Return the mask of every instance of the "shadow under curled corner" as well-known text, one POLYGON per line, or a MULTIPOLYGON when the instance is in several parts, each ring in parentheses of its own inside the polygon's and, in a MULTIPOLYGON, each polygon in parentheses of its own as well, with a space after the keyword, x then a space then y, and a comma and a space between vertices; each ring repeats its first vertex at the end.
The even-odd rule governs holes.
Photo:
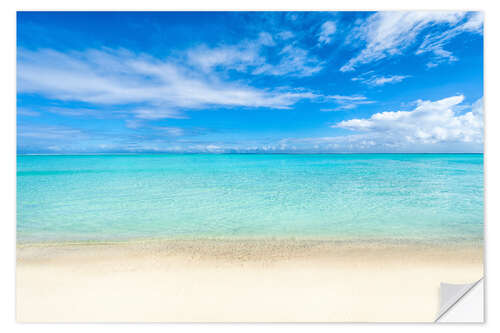
POLYGON ((484 323, 484 278, 482 278, 477 281, 469 284, 455 284, 441 283, 439 292, 440 306, 438 314, 435 322, 462 323, 484 323))

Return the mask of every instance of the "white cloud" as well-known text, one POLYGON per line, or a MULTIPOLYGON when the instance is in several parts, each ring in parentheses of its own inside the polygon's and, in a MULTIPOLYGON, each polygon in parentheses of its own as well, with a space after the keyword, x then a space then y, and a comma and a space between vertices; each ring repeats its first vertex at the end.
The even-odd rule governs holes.
POLYGON ((464 108, 459 106, 464 100, 464 95, 459 95, 435 101, 418 101, 415 109, 410 111, 403 111, 383 112, 374 114, 369 118, 345 120, 331 127, 341 128, 363 133, 359 138, 372 141, 379 145, 384 145, 394 147, 418 144, 463 143, 475 144, 477 147, 483 144, 483 111, 482 98, 470 107, 470 111, 465 113, 459 111, 464 108))
MULTIPOLYGON (((426 12, 410 11, 406 12, 379 12, 372 15, 358 27, 354 30, 352 38, 365 42, 365 46, 359 54, 348 61, 340 70, 344 72, 353 70, 360 65, 379 60, 383 58, 400 54, 408 47, 414 43, 418 35, 425 29, 431 26, 440 24, 445 25, 451 28, 460 22, 465 18, 465 22, 454 32, 450 33, 450 38, 446 32, 442 34, 431 34, 429 44, 442 46, 439 41, 444 38, 443 43, 460 32, 467 31, 478 32, 483 20, 475 14, 468 14, 465 12, 444 12, 430 11, 426 12)), ((438 47, 434 47, 432 51, 441 52, 441 56, 451 59, 452 56, 438 47)), ((426 51, 432 50, 424 47, 426 51)))
POLYGON ((327 21, 322 24, 318 39, 319 44, 329 44, 331 41, 331 36, 335 33, 336 29, 336 24, 331 21, 327 21))
POLYGON ((375 101, 368 100, 365 96, 357 95, 350 96, 338 95, 331 95, 323 97, 327 100, 331 100, 337 104, 337 106, 333 108, 323 108, 319 111, 327 112, 331 111, 335 111, 348 110, 353 109, 360 105, 371 104, 375 101))
POLYGON ((213 75, 204 75, 172 62, 161 60, 145 55, 137 55, 125 50, 89 50, 82 52, 63 53, 53 50, 44 49, 35 51, 20 50, 18 56, 18 90, 22 93, 35 93, 54 99, 66 101, 77 101, 103 105, 122 105, 135 103, 148 106, 132 112, 141 119, 156 119, 170 117, 179 118, 179 109, 185 108, 198 109, 214 106, 231 107, 265 107, 279 109, 289 108, 299 100, 317 98, 315 94, 309 92, 259 89, 237 83, 226 82, 213 75))
POLYGON ((408 75, 395 75, 381 76, 373 75, 367 77, 363 76, 352 78, 352 81, 359 81, 365 84, 372 86, 381 86, 387 84, 392 84, 401 82, 405 79, 411 77, 408 75))
POLYGON ((224 150, 223 147, 217 146, 218 145, 209 144, 211 145, 207 145, 204 147, 206 151, 213 152, 222 152, 224 150))
POLYGON ((412 111, 401 111, 377 113, 368 118, 351 119, 337 123, 331 127, 338 129, 346 129, 353 132, 352 134, 322 137, 296 138, 286 138, 275 144, 275 148, 281 145, 288 147, 294 145, 298 151, 337 152, 384 152, 388 153, 403 152, 426 152, 430 153, 469 152, 483 152, 483 105, 482 98, 471 105, 463 105, 464 96, 459 95, 436 101, 416 101, 417 106, 412 111))

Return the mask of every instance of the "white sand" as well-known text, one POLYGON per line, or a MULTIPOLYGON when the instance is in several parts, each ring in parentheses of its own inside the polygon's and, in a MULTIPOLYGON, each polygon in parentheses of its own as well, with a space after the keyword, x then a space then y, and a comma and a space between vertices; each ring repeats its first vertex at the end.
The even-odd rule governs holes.
POLYGON ((356 322, 433 321, 438 311, 438 292, 440 282, 465 283, 477 281, 483 274, 481 246, 438 246, 362 243, 347 243, 328 241, 265 241, 165 240, 144 242, 109 244, 21 245, 17 250, 17 320, 24 322, 209 322, 310 322, 351 321, 356 322))

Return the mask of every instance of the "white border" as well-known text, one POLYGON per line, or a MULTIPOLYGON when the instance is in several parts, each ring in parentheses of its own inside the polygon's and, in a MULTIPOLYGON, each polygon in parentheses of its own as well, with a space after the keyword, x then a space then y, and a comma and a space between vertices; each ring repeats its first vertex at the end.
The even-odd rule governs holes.
POLYGON ((143 0, 139 1, 123 0, 116 1, 96 0, 78 1, 54 0, 37 1, 33 0, 3 1, 0 13, 1 35, 1 99, 0 120, 1 150, 1 220, 1 245, 0 304, 0 324, 4 332, 20 331, 59 332, 115 331, 121 333, 135 331, 162 331, 174 329, 179 331, 222 332, 268 330, 287 332, 312 331, 330 332, 339 328, 345 331, 369 330, 373 332, 419 332, 423 329, 459 332, 482 329, 493 329, 500 332, 500 318, 496 314, 500 308, 498 280, 500 281, 498 261, 495 257, 500 251, 500 222, 498 210, 500 203, 500 147, 500 112, 499 51, 500 15, 495 1, 481 0, 421 0, 409 3, 396 0, 366 0, 326 1, 308 0, 304 1, 288 0, 284 1, 258 0, 237 2, 232 0, 191 1, 187 0, 175 2, 143 0), (402 10, 414 10, 422 9, 443 10, 485 10, 485 86, 484 99, 485 103, 486 141, 485 161, 486 189, 486 224, 485 240, 486 244, 485 315, 486 325, 470 324, 141 324, 16 324, 14 311, 15 293, 14 287, 15 275, 15 153, 15 95, 16 10, 402 10))

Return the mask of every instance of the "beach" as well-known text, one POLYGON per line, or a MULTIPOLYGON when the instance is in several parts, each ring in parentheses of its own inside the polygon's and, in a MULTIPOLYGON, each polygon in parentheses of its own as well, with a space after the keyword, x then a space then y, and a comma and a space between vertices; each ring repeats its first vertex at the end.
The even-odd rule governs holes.
POLYGON ((16 298, 17 321, 23 322, 304 322, 432 322, 438 314, 439 283, 468 283, 476 281, 483 276, 483 253, 482 242, 438 243, 383 240, 277 239, 150 239, 123 242, 39 243, 26 243, 17 245, 16 298))
POLYGON ((16 160, 15 199, 16 283, 16 321, 23 323, 202 323, 307 322, 312 323, 431 322, 449 319, 443 308, 449 309, 467 287, 447 284, 474 284, 484 277, 485 203, 483 11, 280 11, 258 12, 251 11, 16 11, 16 79, 15 152, 16 160))
POLYGON ((250 155, 210 155, 169 154, 159 155, 18 156, 17 211, 17 319, 22 322, 392 322, 432 322, 438 314, 439 283, 472 283, 483 277, 483 156, 479 154, 456 154, 250 155))

